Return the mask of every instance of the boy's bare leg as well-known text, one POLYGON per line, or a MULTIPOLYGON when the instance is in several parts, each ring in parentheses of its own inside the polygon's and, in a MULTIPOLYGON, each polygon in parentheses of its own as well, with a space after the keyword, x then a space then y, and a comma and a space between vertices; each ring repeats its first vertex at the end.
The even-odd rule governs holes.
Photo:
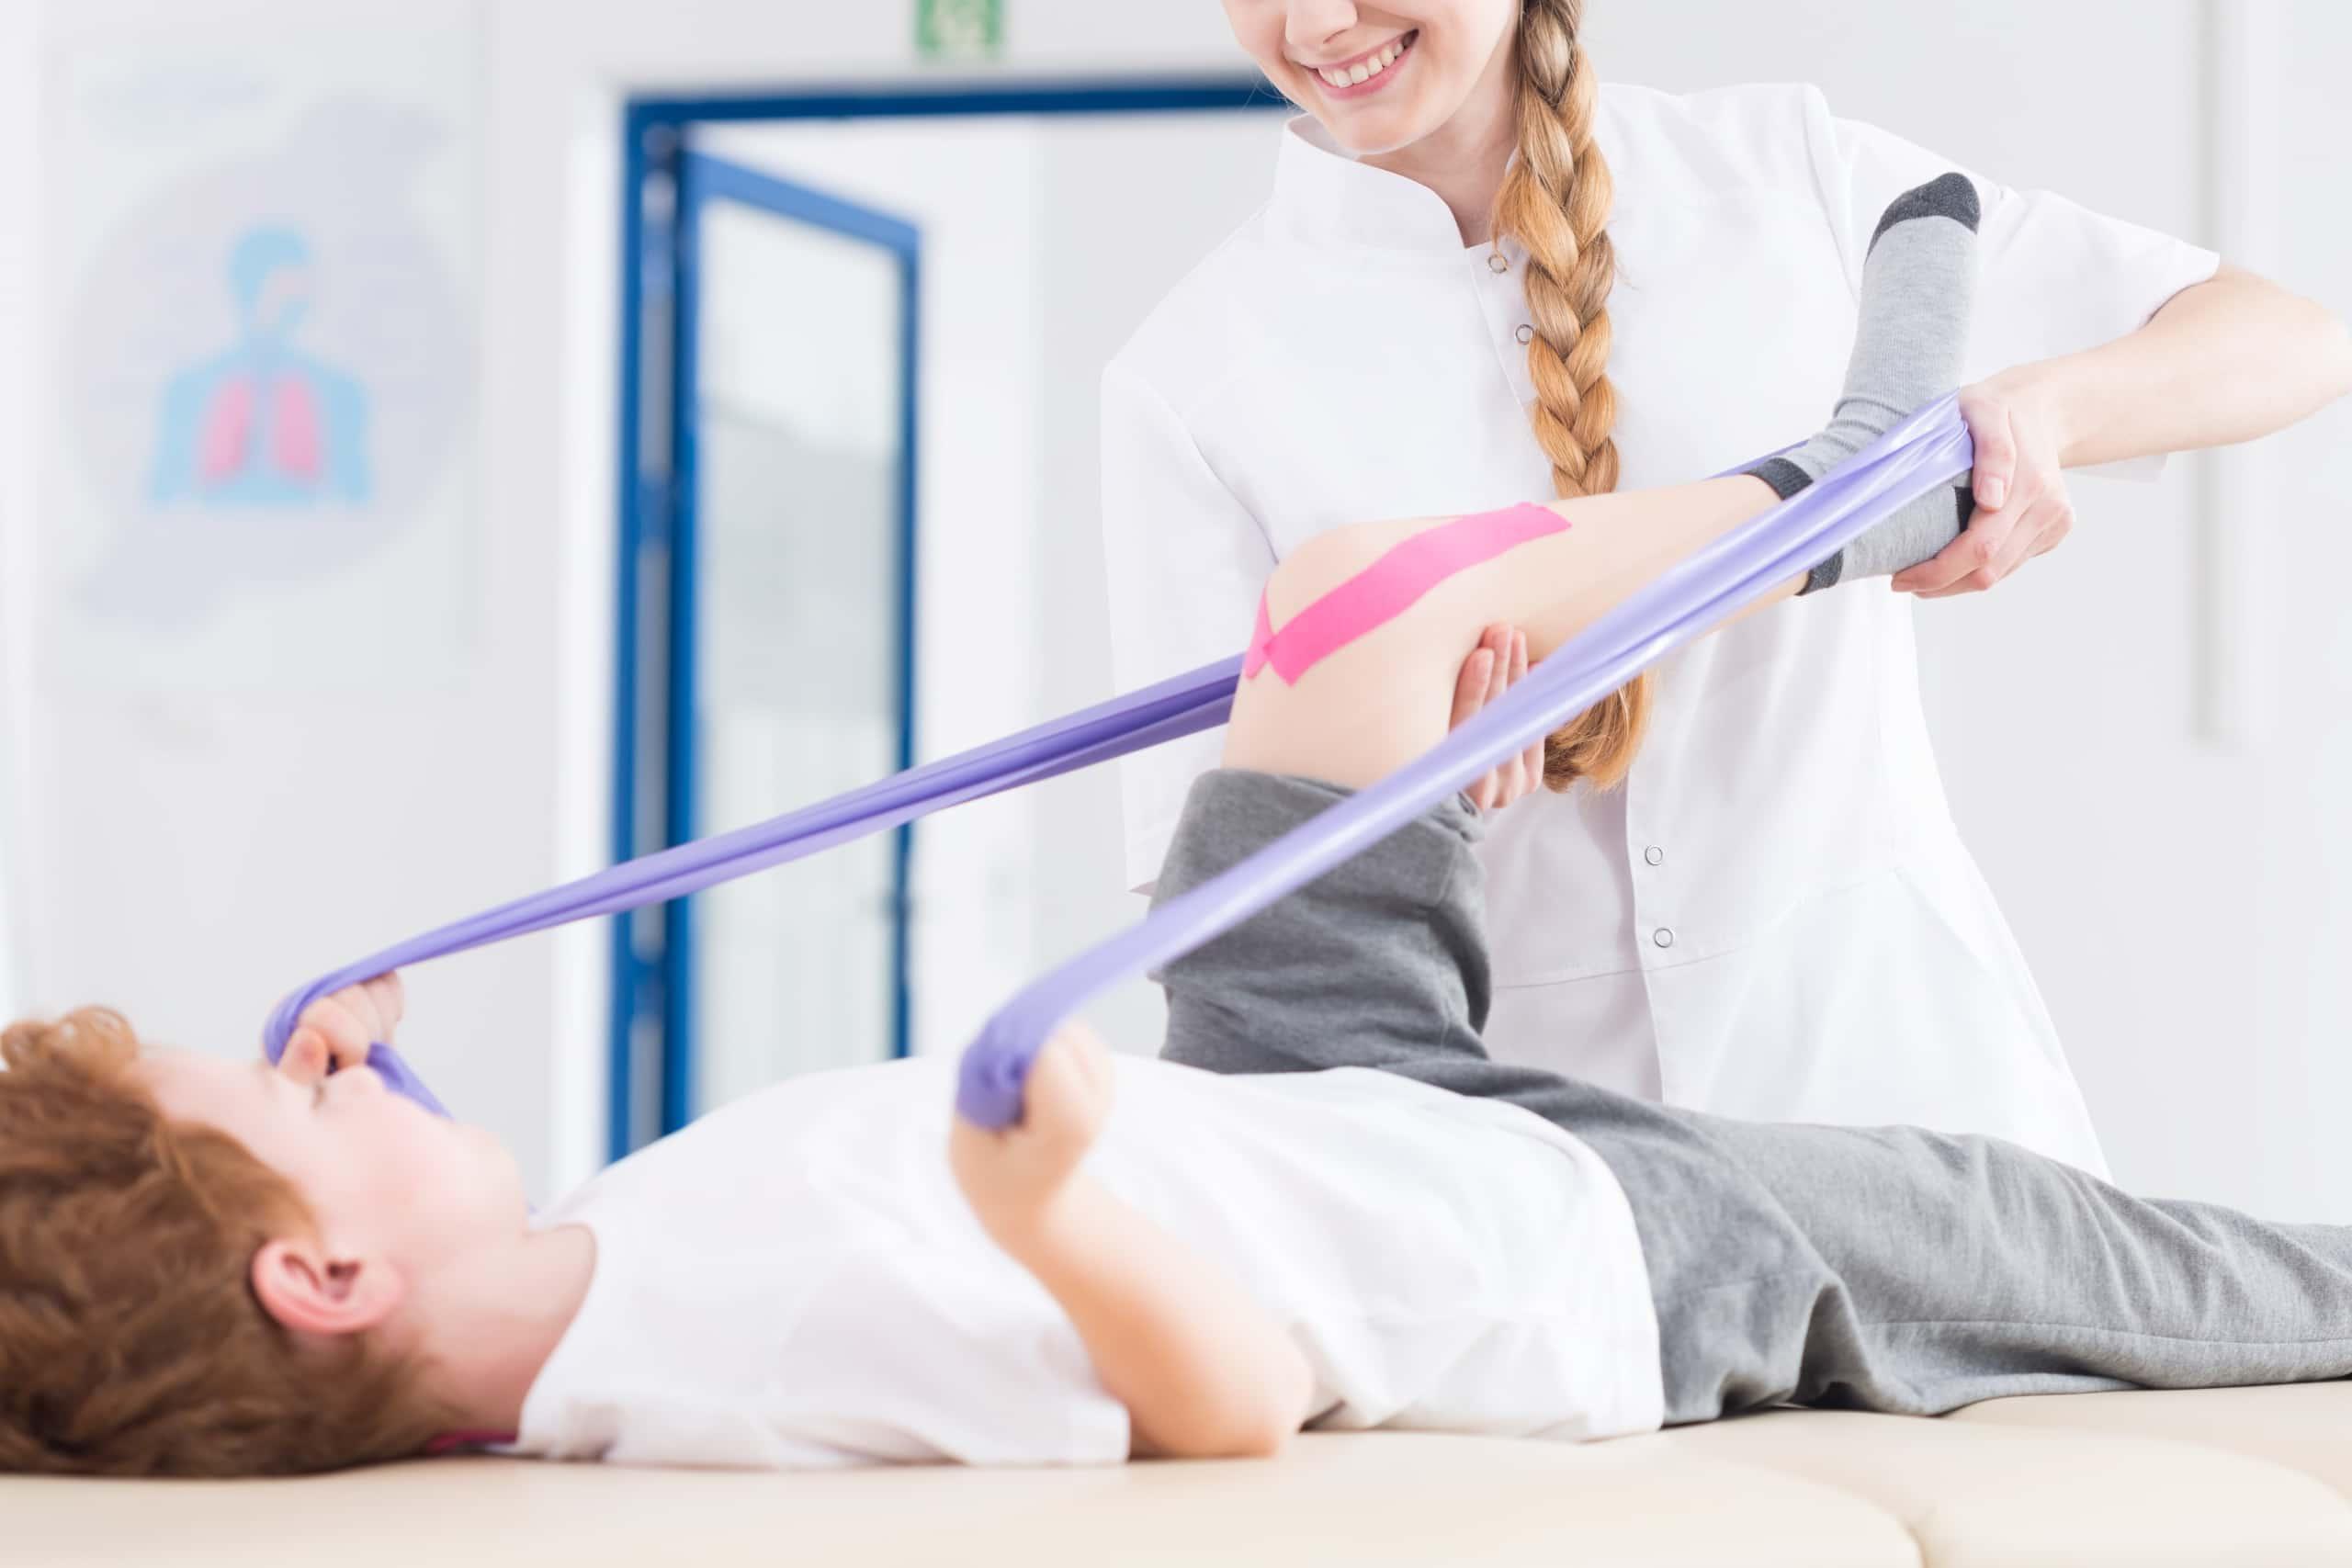
MULTIPOLYGON (((1690 485, 1547 503, 1571 522, 1567 530, 1530 541, 1442 581, 1408 609, 1319 661, 1290 685, 1268 668, 1239 684, 1227 733, 1224 766, 1317 778, 1347 788, 1365 787, 1427 750, 1449 731, 1458 673, 1488 626, 1503 622, 1524 629, 1531 658, 1539 660, 1672 566, 1779 502, 1770 487, 1753 477, 1736 476, 1690 485)), ((1319 536, 1282 561, 1268 586, 1268 612, 1277 626, 1412 535, 1449 523, 1451 518, 1423 518, 1353 525, 1319 536)), ((1804 580, 1794 576, 1750 609, 1793 595, 1804 580)))
POLYGON ((1227 1272, 1101 1186, 1080 1168, 1111 1111, 1114 1064, 1102 1043, 1082 1023, 1065 1025, 1041 1051, 1027 1077, 1022 1121, 1001 1131, 983 1130, 957 1117, 951 1134, 950 1159, 958 1182, 989 1235, 1043 1284, 1077 1327, 1103 1386, 1129 1410, 1136 1453, 1178 1457, 1237 1457, 1272 1454, 1307 1418, 1312 1380, 1306 1360, 1283 1326, 1227 1272))

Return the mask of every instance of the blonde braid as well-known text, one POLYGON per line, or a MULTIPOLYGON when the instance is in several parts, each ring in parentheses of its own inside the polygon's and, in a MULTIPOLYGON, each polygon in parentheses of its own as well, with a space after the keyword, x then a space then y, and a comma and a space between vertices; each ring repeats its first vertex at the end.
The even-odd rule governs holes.
MULTIPOLYGON (((1528 344, 1528 366, 1537 396, 1532 412, 1534 434, 1553 465, 1555 491, 1565 498, 1613 491, 1620 465, 1611 434, 1616 416, 1615 393, 1604 372, 1611 338, 1606 303, 1614 277, 1614 256, 1605 227, 1613 199, 1613 182, 1590 132, 1599 80, 1577 39, 1583 0, 1523 0, 1517 41, 1517 155, 1496 198, 1495 238, 1513 237, 1527 250, 1523 284, 1535 333, 1528 344)), ((1650 708, 1650 676, 1645 672, 1550 736, 1545 743, 1546 786, 1564 791, 1580 776, 1605 789, 1623 780, 1645 728, 1650 708)))

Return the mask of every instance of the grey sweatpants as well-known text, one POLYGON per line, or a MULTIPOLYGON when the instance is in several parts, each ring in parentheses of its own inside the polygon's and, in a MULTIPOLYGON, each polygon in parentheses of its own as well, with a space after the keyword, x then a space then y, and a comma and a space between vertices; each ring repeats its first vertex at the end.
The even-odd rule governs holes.
MULTIPOLYGON (((2078 1170, 1999 1140, 1906 1129, 1744 1123, 1646 1102, 1487 1056, 1479 1039, 1490 996, 1475 815, 1457 800, 1167 967, 1168 1058, 1223 1073, 1273 1073, 1365 1066, 1526 1107, 1581 1138, 1611 1168, 1632 1204, 1657 1308, 1667 1421, 1679 1424, 1787 1401, 1925 1415, 2005 1394, 2315 1381, 2352 1375, 2352 1227, 2269 1225, 2213 1205, 2137 1200, 2078 1170)), ((1340 792, 1304 780, 1223 770, 1195 784, 1158 886, 1164 899, 1213 875, 1337 800, 1340 792)))

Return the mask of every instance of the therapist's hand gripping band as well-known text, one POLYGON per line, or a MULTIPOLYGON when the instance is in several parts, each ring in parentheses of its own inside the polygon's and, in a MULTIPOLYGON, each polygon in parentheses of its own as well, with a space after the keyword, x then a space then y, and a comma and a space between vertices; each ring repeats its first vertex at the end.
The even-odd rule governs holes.
MULTIPOLYGON (((1900 506, 1969 469, 1973 451, 1951 395, 1920 408, 1846 464, 1670 569, 1544 660, 1511 690, 1418 759, 1023 987, 989 1020, 961 1059, 956 1109, 978 1125, 998 1128, 1018 1121, 1027 1069, 1056 1024, 1100 991, 1184 953, 1385 837, 1770 589, 1806 570, 1900 506)), ((1224 723, 1245 660, 1236 657, 760 824, 650 854, 426 932, 324 976, 284 998, 265 1025, 265 1052, 274 1063, 311 1000, 395 968, 581 919, 665 900, 899 825, 941 808, 1018 787, 1224 723)), ((443 1109, 396 1053, 379 1044, 369 1057, 390 1086, 437 1111, 443 1109)))

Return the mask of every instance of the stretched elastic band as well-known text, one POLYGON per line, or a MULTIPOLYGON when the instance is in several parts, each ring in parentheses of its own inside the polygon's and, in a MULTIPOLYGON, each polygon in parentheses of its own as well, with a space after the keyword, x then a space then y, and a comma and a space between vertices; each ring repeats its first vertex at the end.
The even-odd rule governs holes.
POLYGON ((1261 592, 1251 642, 1243 664, 1243 679, 1252 678, 1269 663, 1286 684, 1293 684, 1316 663, 1401 614, 1442 581, 1531 540, 1568 529, 1569 520, 1549 507, 1523 502, 1501 510, 1464 515, 1406 539, 1292 617, 1278 632, 1271 628, 1266 599, 1261 592))
MULTIPOLYGON (((1973 447, 1951 396, 1920 409, 1847 464, 1664 573, 1544 660, 1521 682, 1419 758, 1023 987, 990 1018, 961 1058, 956 1108, 977 1124, 998 1128, 1018 1120, 1027 1068, 1056 1024, 1098 993, 1193 949, 1390 833, 1764 592, 1800 574, 1895 510, 1969 468, 1973 447)), ((566 922, 664 900, 898 825, 937 809, 1050 777, 1225 722, 1244 661, 1237 657, 757 825, 649 855, 430 931, 323 976, 283 999, 265 1028, 265 1049, 275 1061, 310 1000, 389 970, 566 922)), ((423 1086, 401 1067, 392 1085, 423 1097, 423 1086)))

